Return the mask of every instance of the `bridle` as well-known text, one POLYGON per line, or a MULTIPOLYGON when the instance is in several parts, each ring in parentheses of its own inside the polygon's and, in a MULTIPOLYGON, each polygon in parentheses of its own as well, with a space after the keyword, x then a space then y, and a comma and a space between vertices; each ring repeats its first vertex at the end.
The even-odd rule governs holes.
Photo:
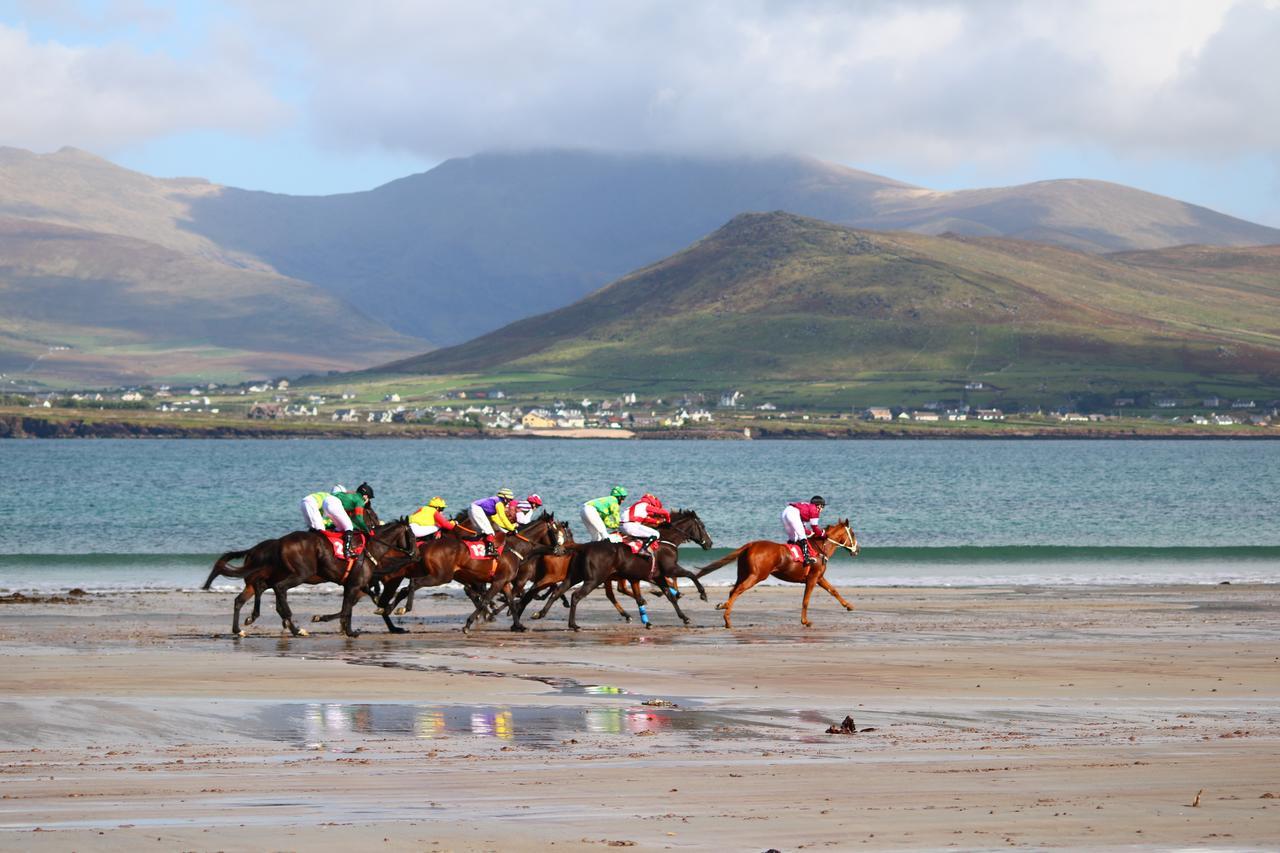
POLYGON ((855 558, 858 554, 858 550, 855 537, 850 526, 844 523, 843 528, 853 542, 851 543, 846 543, 827 537, 825 541, 827 541, 838 547, 846 550, 855 558))

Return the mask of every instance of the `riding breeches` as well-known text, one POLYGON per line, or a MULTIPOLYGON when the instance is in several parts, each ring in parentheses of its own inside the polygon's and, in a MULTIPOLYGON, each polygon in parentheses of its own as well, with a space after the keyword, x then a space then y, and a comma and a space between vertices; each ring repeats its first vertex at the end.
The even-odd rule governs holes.
POLYGON ((660 535, 658 531, 652 528, 636 522, 625 521, 620 524, 620 531, 628 536, 639 539, 650 538, 658 539, 660 535))
POLYGON ((477 532, 482 533, 486 536, 490 537, 494 536, 494 531, 491 523, 483 508, 472 503, 468 510, 468 514, 477 532))
POLYGON ((308 529, 324 531, 325 527, 325 522, 320 508, 310 496, 308 496, 301 500, 301 508, 305 523, 308 529))
POLYGON ((807 538, 804 524, 801 518, 799 509, 788 505, 783 511, 781 517, 787 541, 797 542, 807 538))
POLYGON ((425 538, 434 535, 439 529, 436 525, 421 525, 410 523, 411 530, 416 538, 425 538))
POLYGON ((323 514, 332 521, 336 530, 343 532, 352 530, 354 526, 351 520, 339 499, 335 496, 330 495, 324 498, 323 505, 323 514))
POLYGON ((606 541, 610 538, 609 533, 604 524, 599 514, 591 504, 583 504, 581 511, 581 517, 590 534, 592 541, 606 541))

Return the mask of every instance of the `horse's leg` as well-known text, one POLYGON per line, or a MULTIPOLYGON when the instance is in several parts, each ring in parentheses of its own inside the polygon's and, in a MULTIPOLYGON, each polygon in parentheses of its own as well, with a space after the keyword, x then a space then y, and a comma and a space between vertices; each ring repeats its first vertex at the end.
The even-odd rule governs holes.
POLYGON ((232 636, 245 637, 245 632, 240 625, 240 612, 245 602, 254 594, 255 588, 255 582, 251 577, 245 580, 245 586, 241 593, 237 595, 234 601, 232 625, 232 636))
MULTIPOLYGON (((631 617, 620 604, 614 593, 614 583, 608 583, 603 585, 608 599, 615 608, 620 616, 628 623, 632 621, 631 617)), ((642 620, 647 624, 647 615, 643 609, 641 611, 642 620)), ((620 579, 617 584, 618 588, 622 590, 622 582, 620 579)))
POLYGON ((353 638, 359 636, 360 632, 353 629, 352 624, 352 612, 360 591, 357 583, 344 588, 343 603, 340 618, 340 630, 345 636, 353 638))
POLYGON ((817 579, 817 584, 838 600, 840 604, 844 606, 847 611, 851 611, 855 609, 854 605, 845 600, 834 586, 825 579, 825 573, 817 579))
POLYGON ((292 613, 287 601, 287 590, 299 584, 291 578, 278 584, 273 587, 276 604, 276 609, 282 620, 283 627, 287 629, 294 636, 308 636, 308 632, 303 629, 299 629, 294 623, 292 613))
POLYGON ((679 605, 677 595, 673 593, 667 582, 669 579, 664 576, 659 579, 662 581, 661 585, 662 593, 671 603, 676 613, 682 621, 683 624, 687 627, 691 624, 691 620, 684 614, 679 605))
POLYGON ((376 605, 375 613, 378 615, 384 615, 390 612, 387 606, 390 601, 398 590, 404 578, 400 577, 396 577, 383 582, 381 591, 376 600, 376 605))
POLYGON ((567 577, 556 585, 554 591, 548 596, 539 612, 531 618, 538 620, 544 618, 557 600, 564 599, 569 588, 573 585, 571 577, 567 577))
POLYGON ((670 567, 662 570, 664 574, 671 582, 671 586, 677 597, 680 597, 678 591, 677 578, 687 578, 691 580, 698 592, 701 600, 705 602, 708 598, 704 587, 695 573, 681 566, 677 563, 673 563, 670 567))
POLYGON ((731 621, 731 614, 732 608, 737 598, 768 576, 768 572, 759 572, 749 563, 749 555, 745 552, 739 556, 739 577, 723 607, 725 628, 732 628, 731 621))
MULTIPOLYGON (((544 587, 539 587, 536 582, 521 597, 519 602, 513 610, 513 621, 510 630, 517 632, 522 632, 528 629, 521 621, 522 615, 529 603, 534 600, 542 589, 549 589, 553 586, 549 584, 544 587)), ((533 618, 541 618, 542 614, 537 614, 533 618)), ((554 598, 549 596, 547 601, 554 601, 554 598)))
POLYGON ((412 610, 413 597, 420 580, 415 578, 404 588, 399 591, 389 605, 387 609, 395 615, 404 615, 412 610))
POLYGON ((243 625, 247 627, 255 622, 260 615, 261 600, 265 589, 265 584, 255 584, 254 604, 252 612, 244 621, 243 625))
POLYGON ((571 597, 570 611, 569 616, 569 628, 577 633, 580 629, 576 622, 576 610, 578 603, 590 593, 601 581, 588 577, 580 587, 575 592, 571 597))
POLYGON ((801 624, 806 627, 811 627, 811 623, 807 615, 808 608, 813 591, 822 572, 825 567, 815 564, 810 569, 806 576, 805 583, 805 590, 802 602, 801 624))

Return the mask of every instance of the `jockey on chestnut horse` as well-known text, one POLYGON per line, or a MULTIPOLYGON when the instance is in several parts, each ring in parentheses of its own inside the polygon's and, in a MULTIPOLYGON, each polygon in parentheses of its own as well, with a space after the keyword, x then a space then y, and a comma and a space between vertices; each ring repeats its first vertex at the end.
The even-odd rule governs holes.
POLYGON ((738 565, 738 578, 728 598, 723 605, 725 628, 731 628, 731 612, 736 599, 752 587, 771 576, 789 582, 806 584, 802 605, 801 622, 806 628, 811 625, 807 615, 810 599, 815 585, 820 586, 834 597, 849 611, 854 609, 824 577, 829 559, 838 548, 847 549, 854 558, 860 553, 859 544, 848 519, 841 519, 836 523, 811 534, 807 539, 805 548, 765 540, 752 541, 699 570, 696 577, 701 577, 735 560, 738 565), (805 550, 811 557, 816 554, 817 559, 806 559, 805 550))

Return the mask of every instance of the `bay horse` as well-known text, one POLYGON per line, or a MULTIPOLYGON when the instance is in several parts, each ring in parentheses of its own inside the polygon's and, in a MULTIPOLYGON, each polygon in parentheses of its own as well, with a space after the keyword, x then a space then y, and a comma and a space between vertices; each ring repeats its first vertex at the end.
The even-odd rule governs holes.
MULTIPOLYGON (((554 602, 570 588, 580 584, 570 599, 569 627, 575 631, 581 630, 576 621, 576 609, 579 602, 597 587, 617 577, 630 581, 652 580, 660 586, 663 594, 672 605, 685 626, 692 621, 684 614, 670 588, 670 577, 686 577, 692 580, 702 599, 706 601, 706 594, 695 573, 678 564, 678 546, 688 541, 696 541, 705 549, 711 547, 711 539, 696 512, 691 510, 678 510, 672 514, 672 520, 656 527, 661 535, 652 560, 648 554, 634 554, 626 544, 609 541, 592 542, 573 546, 567 572, 535 618, 543 618, 554 602)), ((555 583, 554 579, 543 576, 521 598, 513 613, 512 631, 527 631, 521 620, 524 610, 539 592, 555 583)), ((642 595, 637 601, 643 613, 645 606, 642 595)))
POLYGON ((502 548, 498 558, 473 558, 464 538, 450 531, 442 531, 438 537, 418 542, 415 560, 384 579, 384 588, 377 605, 391 633, 403 633, 406 629, 394 625, 387 616, 394 611, 399 615, 411 611, 413 591, 428 586, 439 586, 454 581, 461 583, 476 607, 463 626, 464 633, 469 631, 479 618, 492 619, 490 610, 493 599, 500 591, 512 600, 512 583, 521 567, 536 552, 551 552, 563 546, 566 524, 556 521, 553 514, 544 511, 540 516, 519 527, 514 534, 496 532, 496 544, 502 548), (403 580, 410 581, 406 589, 396 591, 403 580), (395 610, 401 602, 406 602, 403 610, 395 610))
POLYGON ((806 628, 811 626, 807 613, 811 596, 815 585, 820 586, 834 597, 849 611, 855 609, 824 576, 830 558, 839 547, 848 550, 853 558, 859 555, 860 547, 848 519, 843 519, 825 528, 825 537, 810 536, 808 540, 811 551, 819 559, 808 567, 803 561, 794 559, 787 545, 769 540, 754 540, 710 564, 699 568, 696 577, 701 577, 735 560, 738 566, 738 578, 726 602, 718 607, 724 611, 725 628, 731 628, 731 611, 736 599, 752 587, 771 576, 793 583, 805 583, 805 591, 802 603, 801 622, 806 628))
POLYGON ((245 589, 235 598, 231 634, 241 637, 246 636, 239 622, 240 610, 251 596, 255 601, 255 613, 244 622, 246 626, 256 619, 262 591, 269 588, 275 593, 277 611, 285 628, 294 636, 308 636, 307 632, 295 625, 287 599, 287 590, 305 584, 336 583, 344 588, 343 607, 338 615, 342 633, 350 637, 359 636, 351 624, 351 613, 355 602, 375 578, 398 569, 400 565, 391 558, 397 555, 406 562, 415 551, 413 534, 406 519, 378 527, 373 535, 366 537, 364 553, 351 566, 335 557, 329 540, 317 531, 296 531, 278 539, 266 540, 244 551, 228 552, 219 557, 202 588, 207 590, 218 575, 245 579, 245 589), (234 559, 244 559, 239 568, 228 565, 234 559))

